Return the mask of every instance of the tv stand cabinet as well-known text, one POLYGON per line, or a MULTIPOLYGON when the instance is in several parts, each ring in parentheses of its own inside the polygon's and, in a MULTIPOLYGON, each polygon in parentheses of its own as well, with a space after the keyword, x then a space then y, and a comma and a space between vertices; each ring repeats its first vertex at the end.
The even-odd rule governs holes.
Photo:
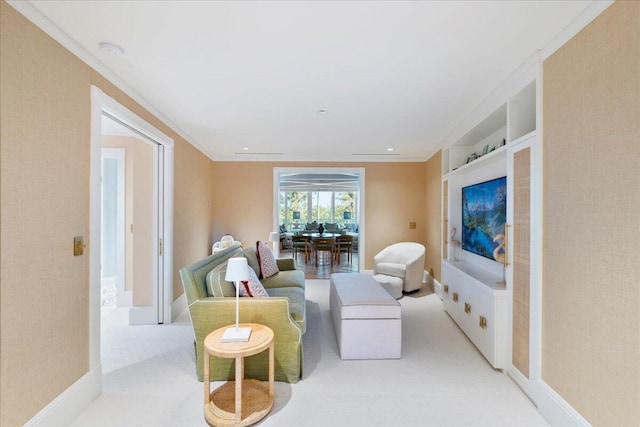
POLYGON ((503 278, 473 264, 463 261, 443 261, 442 277, 443 281, 443 305, 447 312, 493 367, 497 369, 505 369, 507 364, 507 326, 508 322, 507 307, 507 289, 496 284, 503 278))

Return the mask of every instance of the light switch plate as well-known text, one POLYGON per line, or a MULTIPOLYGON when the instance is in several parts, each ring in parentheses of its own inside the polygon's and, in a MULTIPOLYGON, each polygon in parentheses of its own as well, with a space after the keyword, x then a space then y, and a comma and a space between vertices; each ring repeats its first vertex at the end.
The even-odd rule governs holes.
POLYGON ((416 222, 409 222, 409 228, 412 229, 416 229, 416 222))
POLYGON ((83 242, 83 237, 81 236, 78 236, 74 237, 74 256, 79 256, 83 255, 84 248, 85 246, 83 242))

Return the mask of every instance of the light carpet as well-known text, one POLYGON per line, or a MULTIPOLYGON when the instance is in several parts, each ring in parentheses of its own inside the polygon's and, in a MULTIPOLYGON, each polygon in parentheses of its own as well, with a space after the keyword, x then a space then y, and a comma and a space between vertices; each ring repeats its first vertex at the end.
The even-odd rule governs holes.
MULTIPOLYGON (((304 354, 304 378, 296 384, 276 382, 274 407, 268 416, 257 425, 267 426, 548 426, 534 406, 507 375, 493 369, 444 311, 440 299, 427 289, 401 299, 402 311, 402 359, 341 361, 329 310, 329 280, 307 280, 307 333, 303 336, 304 354)), ((114 309, 103 316, 103 394, 79 416, 74 426, 207 426, 203 413, 203 384, 196 380, 192 331, 187 311, 169 326, 126 326, 126 309, 114 309)), ((215 381, 214 387, 223 384, 215 381)))

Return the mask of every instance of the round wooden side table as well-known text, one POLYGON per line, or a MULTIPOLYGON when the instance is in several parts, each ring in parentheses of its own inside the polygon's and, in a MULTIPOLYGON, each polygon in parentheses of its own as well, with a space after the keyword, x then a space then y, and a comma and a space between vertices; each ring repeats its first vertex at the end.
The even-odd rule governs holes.
POLYGON ((214 331, 207 336, 204 341, 204 414, 207 421, 214 426, 247 426, 257 422, 266 416, 273 406, 274 392, 274 333, 268 326, 251 323, 239 324, 240 327, 250 327, 252 331, 249 340, 245 342, 222 342, 221 338, 227 328, 235 325, 221 328, 214 331), (210 356, 216 356, 222 358, 235 358, 235 381, 230 381, 213 391, 210 390, 210 356), (269 349, 269 383, 253 379, 244 379, 244 358, 261 352, 269 349))

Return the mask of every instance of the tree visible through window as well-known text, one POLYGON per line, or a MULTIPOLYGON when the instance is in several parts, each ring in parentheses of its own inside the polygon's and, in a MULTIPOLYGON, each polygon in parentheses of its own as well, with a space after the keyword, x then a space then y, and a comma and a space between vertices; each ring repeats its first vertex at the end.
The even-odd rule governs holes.
POLYGON ((357 222, 358 191, 349 192, 339 191, 284 191, 280 193, 279 216, 279 223, 284 224, 287 230, 303 228, 305 224, 315 221, 319 223, 336 223, 343 228, 350 227, 357 222))

